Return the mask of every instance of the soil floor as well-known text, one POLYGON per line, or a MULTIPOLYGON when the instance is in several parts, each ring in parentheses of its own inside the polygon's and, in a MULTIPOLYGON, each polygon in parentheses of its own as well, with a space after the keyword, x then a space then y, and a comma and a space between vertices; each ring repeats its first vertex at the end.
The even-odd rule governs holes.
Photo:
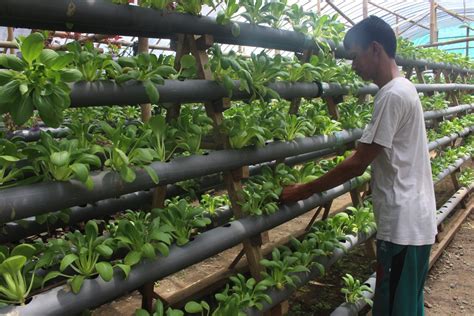
MULTIPOLYGON (((427 315, 474 315, 474 302, 472 298, 474 287, 474 216, 472 213, 462 226, 451 243, 444 251, 430 272, 425 289, 425 303, 427 315)), ((374 261, 366 253, 365 248, 362 246, 357 248, 331 267, 324 277, 311 281, 305 286, 297 290, 291 298, 289 302, 290 309, 287 315, 328 315, 344 300, 344 296, 340 292, 342 277, 346 272, 361 280, 366 280, 373 272, 374 261)), ((237 246, 179 272, 156 283, 155 290, 163 298, 172 298, 174 294, 192 285, 201 279, 229 266, 242 247, 237 246)), ((133 315, 135 310, 141 306, 141 296, 136 291, 100 307, 91 313, 96 316, 124 316, 133 315)), ((270 242, 274 242, 306 227, 315 212, 312 211, 270 231, 269 236, 270 242)), ((438 206, 442 205, 455 192, 451 181, 448 177, 435 187, 438 206)), ((333 201, 332 213, 343 209, 350 203, 350 196, 347 194, 333 201)))

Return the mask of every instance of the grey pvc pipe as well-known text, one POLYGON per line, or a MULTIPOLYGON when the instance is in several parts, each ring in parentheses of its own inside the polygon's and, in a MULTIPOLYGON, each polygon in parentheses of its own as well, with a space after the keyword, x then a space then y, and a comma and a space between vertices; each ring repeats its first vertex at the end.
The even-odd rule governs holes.
MULTIPOLYGON (((464 84, 414 84, 414 85, 418 92, 446 91, 469 90, 474 90, 474 85, 464 84)), ((334 96, 345 95, 350 93, 349 87, 341 85, 336 83, 322 83, 322 96, 334 96)), ((359 88, 355 91, 354 95, 363 95, 367 94, 374 95, 379 91, 378 86, 374 84, 370 84, 359 88)))
MULTIPOLYGON (((71 85, 71 107, 77 107, 113 105, 126 105, 150 102, 142 83, 135 81, 129 81, 119 85, 113 81, 107 80, 92 82, 78 82, 71 85)), ((228 92, 224 87, 215 81, 209 80, 195 80, 191 79, 182 81, 178 80, 165 80, 164 85, 156 85, 160 95, 160 103, 170 103, 174 102, 185 103, 190 103, 212 101, 229 97, 228 92)), ((321 91, 319 83, 309 83, 299 82, 295 83, 283 82, 270 83, 268 87, 274 90, 284 99, 292 99, 300 97, 307 98, 315 98, 320 96, 321 91)), ((232 99, 237 100, 247 99, 251 96, 247 93, 239 90, 239 81, 235 81, 232 99)))
POLYGON ((446 109, 440 110, 428 111, 424 112, 424 119, 426 120, 430 120, 435 119, 441 117, 443 117, 454 114, 464 111, 468 111, 474 109, 474 104, 462 104, 462 105, 450 107, 446 109))
MULTIPOLYGON (((115 5, 105 0, 86 1, 74 0, 52 0, 39 2, 35 0, 4 0, 0 9, 0 25, 37 29, 61 30, 71 32, 113 34, 159 38, 175 39, 178 33, 200 35, 207 34, 212 35, 215 41, 219 43, 261 47, 292 51, 302 51, 308 48, 316 52, 320 50, 312 38, 297 32, 274 29, 269 27, 252 25, 248 23, 238 23, 240 27, 240 34, 237 38, 232 35, 232 30, 230 25, 223 26, 216 23, 215 18, 204 16, 195 16, 164 11, 159 11, 132 6, 115 5)), ((452 70, 464 73, 469 73, 473 71, 444 63, 433 63, 421 60, 411 60, 397 56, 397 63, 402 66, 413 66, 452 70)), ((350 59, 351 57, 340 44, 337 48, 332 42, 327 41, 335 51, 336 57, 350 59)))
MULTIPOLYGON (((150 102, 142 84, 136 81, 130 81, 120 85, 112 81, 105 80, 96 82, 79 82, 71 85, 71 107, 84 107, 102 105, 129 105, 150 102)), ((176 102, 183 103, 188 103, 212 101, 228 97, 228 91, 217 82, 209 80, 165 80, 164 85, 156 85, 160 95, 160 103, 176 102)), ((290 100, 298 97, 309 98, 315 98, 321 95, 328 96, 344 95, 350 92, 348 87, 333 83, 322 83, 320 87, 319 83, 298 83, 278 82, 267 85, 278 93, 281 98, 290 100)), ((474 85, 448 84, 414 84, 419 92, 436 91, 474 90, 474 85)), ((355 95, 377 94, 378 88, 374 83, 358 88, 355 95)), ((235 87, 232 96, 233 100, 249 99, 249 94, 238 90, 239 83, 235 80, 235 87)))
POLYGON ((65 137, 69 134, 70 130, 66 127, 54 128, 40 127, 42 128, 31 130, 19 130, 15 131, 12 133, 7 135, 7 138, 12 138, 16 137, 20 138, 24 141, 29 142, 36 141, 40 139, 40 133, 41 131, 45 132, 49 132, 54 138, 61 138, 65 137))
MULTIPOLYGON (((329 316, 357 316, 361 310, 365 307, 366 304, 364 300, 360 299, 355 304, 349 303, 344 303, 335 309, 329 316)), ((364 283, 366 285, 370 287, 375 292, 376 274, 377 273, 373 273, 364 283)), ((363 291, 362 296, 369 299, 373 298, 374 294, 373 292, 363 291)))
MULTIPOLYGON (((347 235, 348 240, 340 243, 343 249, 334 248, 333 255, 329 258, 324 257, 316 260, 327 269, 346 254, 346 253, 365 241, 375 234, 375 228, 368 234, 361 233, 356 236, 351 235, 347 235)), ((265 294, 269 295, 272 300, 270 304, 266 302, 263 305, 263 311, 267 311, 281 302, 289 298, 296 289, 288 286, 281 290, 275 289, 271 289, 265 294)), ((309 273, 304 272, 302 273, 294 273, 300 280, 295 282, 296 288, 300 287, 316 277, 320 276, 320 270, 314 267, 309 273)), ((255 316, 260 315, 262 312, 255 309, 250 309, 246 311, 246 315, 255 316)))
MULTIPOLYGON (((2 190, 0 196, 0 224, 48 212, 52 210, 59 210, 74 206, 81 205, 138 191, 150 189, 156 186, 146 172, 140 169, 136 171, 136 180, 131 183, 125 183, 117 172, 110 171, 98 172, 91 176, 94 184, 94 189, 90 191, 81 183, 75 180, 64 182, 47 182, 11 188, 2 190)), ((273 142, 262 148, 248 148, 240 150, 223 150, 212 152, 207 155, 195 155, 187 157, 179 157, 167 163, 159 162, 152 163, 150 167, 154 169, 160 178, 160 186, 212 174, 223 171, 229 171, 245 165, 251 165, 273 160, 283 159, 287 157, 334 147, 358 139, 363 134, 361 129, 354 130, 337 132, 331 135, 322 135, 297 139, 291 142, 273 142)))
MULTIPOLYGON (((32 298, 31 302, 23 306, 9 306, 0 310, 0 314, 25 315, 64 315, 78 313, 82 310, 100 305, 135 289, 152 280, 157 280, 190 266, 236 245, 246 239, 273 228, 301 215, 312 209, 317 205, 321 205, 355 188, 368 181, 370 177, 366 174, 360 177, 352 179, 344 184, 319 194, 315 194, 306 200, 281 206, 277 212, 271 215, 255 217, 249 216, 229 223, 198 235, 189 243, 183 247, 171 246, 169 256, 145 261, 134 267, 126 280, 117 270, 111 282, 106 282, 99 278, 84 281, 81 291, 76 295, 62 286, 54 288, 46 292, 37 295, 32 298)), ((357 239, 345 243, 349 248, 357 239)))
POLYGON ((437 225, 441 224, 446 218, 463 199, 463 198, 471 192, 474 186, 474 182, 467 187, 461 187, 443 206, 438 209, 437 214, 437 225))
POLYGON ((456 170, 467 161, 472 157, 468 155, 466 156, 465 156, 456 160, 453 164, 437 175, 435 182, 437 183, 441 181, 446 177, 452 173, 456 170))
MULTIPOLYGON (((474 186, 474 184, 472 184, 467 187, 463 187, 458 190, 445 204, 438 209, 437 214, 436 221, 437 219, 437 225, 440 225, 453 210, 461 201, 471 191, 474 186)), ((361 310, 365 307, 366 303, 362 300, 358 300, 355 304, 347 303, 343 303, 332 312, 330 316, 357 316, 361 310)), ((376 272, 369 277, 364 284, 368 284, 375 293, 376 272)), ((364 290, 363 295, 365 298, 372 299, 375 294, 364 290)))
MULTIPOLYGON (((98 202, 81 207, 72 207, 68 224, 86 221, 93 218, 104 217, 129 209, 136 210, 152 202, 152 191, 142 191, 128 194, 115 198, 103 200, 98 202)), ((40 224, 35 221, 34 217, 22 219, 22 223, 13 222, 5 223, 0 233, 0 243, 11 242, 15 241, 52 229, 61 227, 65 224, 59 221, 54 224, 40 224)), ((334 149, 327 149, 293 157, 289 157, 285 159, 285 164, 292 165, 312 160, 334 152, 334 149)), ((222 185, 222 178, 221 173, 200 178, 199 183, 200 193, 222 185)), ((209 216, 213 221, 213 226, 219 226, 228 222, 233 217, 233 212, 228 207, 216 212, 215 216, 209 216)), ((168 185, 167 190, 167 198, 182 194, 186 191, 175 185, 168 185)), ((250 175, 254 175, 258 174, 264 165, 272 166, 275 163, 263 163, 258 165, 250 166, 250 175)))
POLYGON ((467 127, 465 128, 461 131, 457 133, 454 133, 448 136, 443 137, 428 143, 428 148, 430 151, 448 144, 452 141, 456 140, 457 138, 466 136, 474 130, 474 126, 470 126, 472 127, 467 127))

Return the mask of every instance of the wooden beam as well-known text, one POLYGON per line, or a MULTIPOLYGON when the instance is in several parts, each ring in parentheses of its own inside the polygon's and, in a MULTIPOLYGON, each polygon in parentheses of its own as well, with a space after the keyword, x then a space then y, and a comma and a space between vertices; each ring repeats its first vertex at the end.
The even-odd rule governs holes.
MULTIPOLYGON (((400 32, 399 36, 410 29, 414 26, 416 25, 414 24, 411 25, 402 31, 400 32)), ((417 21, 418 22, 419 22, 429 15, 431 13, 429 12, 425 14, 420 17, 417 21)))
POLYGON ((363 5, 362 7, 363 17, 364 19, 368 17, 368 2, 370 1, 366 0, 363 0, 362 5, 363 5))
POLYGON ((458 39, 442 42, 438 42, 430 44, 420 45, 418 47, 426 48, 427 47, 435 47, 440 46, 466 42, 466 44, 467 46, 470 41, 474 41, 474 37, 470 37, 468 36, 465 38, 458 39))
POLYGON ((438 4, 437 3, 437 7, 449 15, 450 15, 455 18, 461 21, 462 22, 471 21, 469 22, 474 22, 474 19, 470 18, 469 17, 460 15, 453 11, 445 8, 442 6, 438 4))
POLYGON ((335 11, 348 21, 351 25, 355 25, 355 22, 353 21, 345 14, 333 3, 332 4, 332 0, 327 0, 327 4, 331 6, 335 11))
POLYGON ((455 234, 459 229, 464 221, 469 215, 472 209, 472 206, 470 206, 466 209, 457 210, 454 215, 453 215, 449 224, 446 231, 440 239, 441 239, 439 244, 435 244, 431 253, 429 263, 430 269, 437 260, 444 250, 454 237, 455 234))
POLYGON ((435 0, 430 0, 430 43, 434 43, 438 41, 438 37, 437 18, 437 14, 436 10, 437 6, 435 0))
MULTIPOLYGON (((423 25, 416 21, 409 18, 403 16, 395 12, 385 8, 377 4, 370 1, 368 1, 368 3, 376 7, 393 15, 406 21, 418 26, 426 29, 429 30, 429 27, 423 25)), ((397 23, 398 25, 398 22, 397 23)))

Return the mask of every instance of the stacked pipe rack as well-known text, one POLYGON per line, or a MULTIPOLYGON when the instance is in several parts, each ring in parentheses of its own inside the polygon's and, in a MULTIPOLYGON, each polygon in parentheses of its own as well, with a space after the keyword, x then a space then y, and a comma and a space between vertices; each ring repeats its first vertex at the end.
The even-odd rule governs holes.
MULTIPOLYGON (((255 174, 262 165, 274 161, 283 161, 289 164, 308 161, 330 154, 356 140, 363 134, 361 128, 322 135, 297 139, 291 142, 275 141, 261 148, 249 148, 238 150, 227 148, 200 155, 178 158, 166 163, 156 162, 151 165, 160 179, 160 187, 170 196, 179 192, 174 185, 177 181, 199 178, 205 187, 225 184, 233 203, 232 207, 221 215, 220 222, 227 224, 202 232, 184 247, 172 246, 168 256, 145 261, 133 267, 126 280, 117 272, 110 282, 98 278, 86 280, 80 293, 74 294, 60 285, 33 297, 26 305, 4 307, 0 312, 22 315, 63 315, 102 305, 129 292, 161 279, 243 242, 253 277, 260 269, 257 259, 262 256, 260 246, 252 244, 263 233, 349 192, 356 192, 357 188, 371 180, 367 174, 349 181, 337 187, 294 204, 280 206, 275 214, 257 217, 241 216, 235 194, 241 186, 242 177, 235 177, 236 169, 241 175, 249 165, 255 174), (236 219, 228 223, 233 214, 236 219)), ((230 27, 217 24, 216 19, 128 6, 115 5, 106 0, 88 1, 53 0, 47 2, 32 0, 4 0, 0 9, 0 25, 7 26, 64 31, 128 35, 178 40, 180 34, 208 36, 216 43, 246 45, 297 52, 308 51, 316 54, 318 49, 313 40, 299 33, 240 23, 240 35, 234 38, 230 27)), ((136 180, 131 183, 124 182, 117 172, 109 171, 96 172, 92 175, 94 190, 89 192, 81 182, 73 180, 66 182, 46 182, 0 190, 0 220, 7 234, 0 236, 1 242, 10 242, 44 231, 45 227, 33 222, 25 228, 13 223, 14 220, 27 220, 36 215, 72 207, 71 222, 77 222, 110 214, 111 210, 118 211, 148 203, 157 187, 143 170, 138 170, 136 180)), ((145 89, 138 81, 119 85, 109 80, 91 83, 82 82, 71 85, 71 107, 103 106, 137 104, 149 102, 145 89)), ((207 104, 229 98, 226 89, 206 75, 202 51, 194 52, 203 73, 200 80, 166 80, 164 85, 156 85, 160 93, 160 102, 175 103, 203 102, 207 104)), ((415 71, 420 73, 428 68, 443 75, 451 81, 446 84, 416 84, 417 91, 428 94, 437 91, 474 91, 474 85, 454 83, 458 75, 465 79, 473 74, 474 70, 461 68, 450 64, 408 59, 397 57, 397 63, 404 68, 409 76, 415 71)), ((335 83, 298 83, 278 82, 270 85, 283 99, 292 100, 303 98, 329 98, 348 94, 348 88, 335 83)), ((434 119, 471 110, 473 105, 456 105, 445 110, 425 112, 425 119, 434 119)), ((474 125, 462 131, 429 143, 430 150, 444 146, 471 133, 474 125)), ((289 297, 294 289, 286 288, 282 291, 270 290, 273 304, 265 304, 264 311, 270 310, 289 297)), ((348 250, 372 238, 375 232, 350 238, 341 246, 348 250)), ((471 157, 464 157, 438 175, 437 182, 458 170, 471 157)), ((442 221, 471 190, 471 186, 462 189, 462 197, 457 196, 440 217, 442 221)), ((356 95, 373 95, 379 90, 376 85, 368 85, 358 89, 356 95)), ((328 267, 346 253, 337 249, 332 257, 322 259, 322 264, 328 267)), ((300 286, 318 275, 317 271, 300 274, 300 286)), ((232 100, 247 99, 249 95, 239 90, 236 81, 232 100)), ((349 57, 342 47, 330 43, 338 59, 349 57)), ((216 124, 223 113, 208 111, 216 124)), ((64 135, 68 129, 59 129, 58 134, 64 135)), ((248 314, 259 314, 257 310, 248 310, 248 314)), ((145 308, 150 306, 150 299, 144 301, 145 308)), ((223 144, 226 135, 219 135, 223 144)))

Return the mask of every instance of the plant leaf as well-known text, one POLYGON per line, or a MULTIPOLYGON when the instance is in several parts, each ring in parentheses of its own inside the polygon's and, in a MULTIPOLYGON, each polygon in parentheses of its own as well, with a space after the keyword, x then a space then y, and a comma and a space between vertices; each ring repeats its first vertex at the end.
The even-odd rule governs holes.
POLYGON ((112 279, 113 275, 113 269, 112 265, 108 262, 100 262, 96 263, 95 267, 97 271, 103 280, 108 282, 109 281, 112 279))
POLYGON ((44 46, 44 36, 39 33, 34 33, 25 38, 21 45, 21 52, 24 59, 30 64, 39 57, 41 53, 44 46))

